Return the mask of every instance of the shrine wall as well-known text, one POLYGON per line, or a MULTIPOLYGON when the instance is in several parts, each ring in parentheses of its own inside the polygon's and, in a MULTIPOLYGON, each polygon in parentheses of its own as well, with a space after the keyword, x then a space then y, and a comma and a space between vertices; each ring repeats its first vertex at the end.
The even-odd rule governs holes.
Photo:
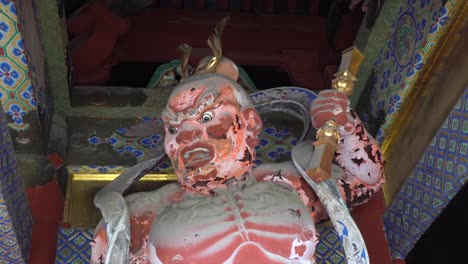
POLYGON ((399 14, 392 23, 392 28, 386 37, 382 42, 384 43, 373 66, 374 77, 372 89, 370 95, 370 111, 371 115, 376 116, 379 110, 385 111, 385 120, 378 131, 375 139, 382 144, 390 129, 402 106, 405 102, 417 81, 426 64, 427 59, 431 56, 435 49, 436 44, 444 33, 449 20, 455 8, 454 8, 458 0, 448 1, 443 5, 442 1, 436 0, 410 0, 406 1, 400 1, 399 14))
POLYGON ((384 220, 388 241, 394 258, 404 258, 410 251, 419 239, 468 180, 468 87, 443 123, 419 161, 417 165, 384 215, 384 220))
POLYGON ((39 30, 37 26, 34 5, 35 1, 24 0, 22 1, 9 1, 0 3, 0 97, 0 101, 8 119, 8 125, 16 151, 25 153, 42 154, 45 146, 44 141, 45 136, 48 132, 48 122, 51 112, 49 108, 50 104, 47 95, 47 84, 45 72, 45 62, 39 37, 39 30))
POLYGON ((18 171, 13 144, 9 133, 8 122, 1 106, 0 109, 0 253, 0 263, 27 263, 30 249, 30 245, 32 234, 33 219, 26 195, 23 180, 18 171))
POLYGON ((441 48, 450 36, 456 33, 451 27, 466 5, 461 1, 408 0, 401 3, 398 14, 390 24, 392 28, 385 39, 372 68, 374 80, 369 80, 370 94, 369 115, 362 118, 369 121, 381 111, 386 115, 383 123, 378 128, 376 139, 382 146, 389 162, 387 169, 387 202, 391 202, 384 216, 387 238, 394 258, 404 258, 422 235, 460 189, 468 178, 466 163, 468 122, 466 117, 468 113, 467 90, 461 90, 452 85, 456 82, 452 75, 440 70, 440 65, 453 64, 454 54, 449 48, 441 48), (404 125, 400 125, 409 106, 415 105, 406 117, 413 131, 409 133, 404 125), (455 106, 453 98, 459 99, 455 106), (399 134, 397 139, 393 138, 395 133, 399 134), (444 53, 451 54, 449 58, 444 53))

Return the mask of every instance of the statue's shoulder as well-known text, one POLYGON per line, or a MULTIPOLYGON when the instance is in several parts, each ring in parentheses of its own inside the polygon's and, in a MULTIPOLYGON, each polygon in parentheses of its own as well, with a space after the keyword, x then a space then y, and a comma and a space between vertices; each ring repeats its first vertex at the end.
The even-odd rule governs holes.
MULTIPOLYGON (((274 163, 262 163, 254 168, 253 172, 257 179, 262 176, 276 175, 281 173, 282 175, 289 174, 297 175, 300 178, 300 174, 291 159, 287 161, 274 163)), ((301 160, 300 159, 299 164, 307 164, 312 158, 314 151, 313 142, 308 140, 304 141, 298 143, 294 148, 293 146, 294 152, 299 152, 301 160)))
POLYGON ((300 175, 298 171, 292 162, 293 161, 284 161, 286 162, 272 163, 263 163, 253 168, 253 174, 257 180, 257 181, 270 180, 274 177, 278 177, 280 178, 286 175, 296 175, 300 177, 300 175))
POLYGON ((151 204, 155 203, 158 204, 162 204, 166 203, 170 201, 175 201, 180 199, 183 195, 183 191, 178 183, 169 183, 153 191, 143 192, 134 193, 126 196, 125 199, 129 206, 141 204, 151 204))
MULTIPOLYGON (((284 161, 286 162, 274 163, 263 163, 257 166, 253 170, 253 174, 258 181, 267 181, 271 180, 276 181, 285 177, 291 180, 302 177, 296 167, 292 161, 284 161)), ((300 153, 299 158, 295 160, 299 165, 306 168, 312 159, 314 153, 314 149, 313 142, 309 140, 298 143, 294 148, 294 152, 300 153)), ((332 177, 336 179, 343 179, 345 175, 344 169, 337 165, 333 163, 331 167, 332 177)))

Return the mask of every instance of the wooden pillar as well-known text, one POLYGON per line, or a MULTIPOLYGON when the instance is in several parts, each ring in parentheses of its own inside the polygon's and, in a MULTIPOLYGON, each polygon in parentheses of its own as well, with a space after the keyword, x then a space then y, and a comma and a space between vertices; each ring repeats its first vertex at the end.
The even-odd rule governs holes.
POLYGON ((23 179, 18 172, 15 153, 8 129, 8 122, 0 106, 0 161, 0 199, 0 263, 16 263, 20 264, 27 263, 29 254, 33 223, 30 209, 24 189, 23 179))

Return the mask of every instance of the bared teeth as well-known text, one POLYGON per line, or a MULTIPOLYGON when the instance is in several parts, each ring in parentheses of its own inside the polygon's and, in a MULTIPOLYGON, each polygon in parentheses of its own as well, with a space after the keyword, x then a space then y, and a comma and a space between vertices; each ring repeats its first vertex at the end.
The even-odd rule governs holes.
POLYGON ((199 147, 192 150, 188 151, 184 154, 184 159, 189 159, 192 154, 195 153, 195 156, 200 156, 204 154, 207 155, 205 154, 209 155, 209 151, 208 149, 199 147))
POLYGON ((210 150, 206 148, 200 147, 195 148, 195 149, 187 151, 183 156, 184 162, 186 167, 188 167, 196 165, 200 163, 203 163, 212 159, 212 156, 210 150))

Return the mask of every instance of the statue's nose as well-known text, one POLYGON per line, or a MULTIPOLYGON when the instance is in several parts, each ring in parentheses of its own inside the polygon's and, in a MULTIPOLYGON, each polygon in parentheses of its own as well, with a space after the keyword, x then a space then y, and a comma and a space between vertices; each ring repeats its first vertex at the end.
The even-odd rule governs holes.
POLYGON ((181 127, 176 139, 178 144, 186 144, 195 141, 199 140, 202 136, 203 135, 202 126, 191 123, 184 123, 181 127))

